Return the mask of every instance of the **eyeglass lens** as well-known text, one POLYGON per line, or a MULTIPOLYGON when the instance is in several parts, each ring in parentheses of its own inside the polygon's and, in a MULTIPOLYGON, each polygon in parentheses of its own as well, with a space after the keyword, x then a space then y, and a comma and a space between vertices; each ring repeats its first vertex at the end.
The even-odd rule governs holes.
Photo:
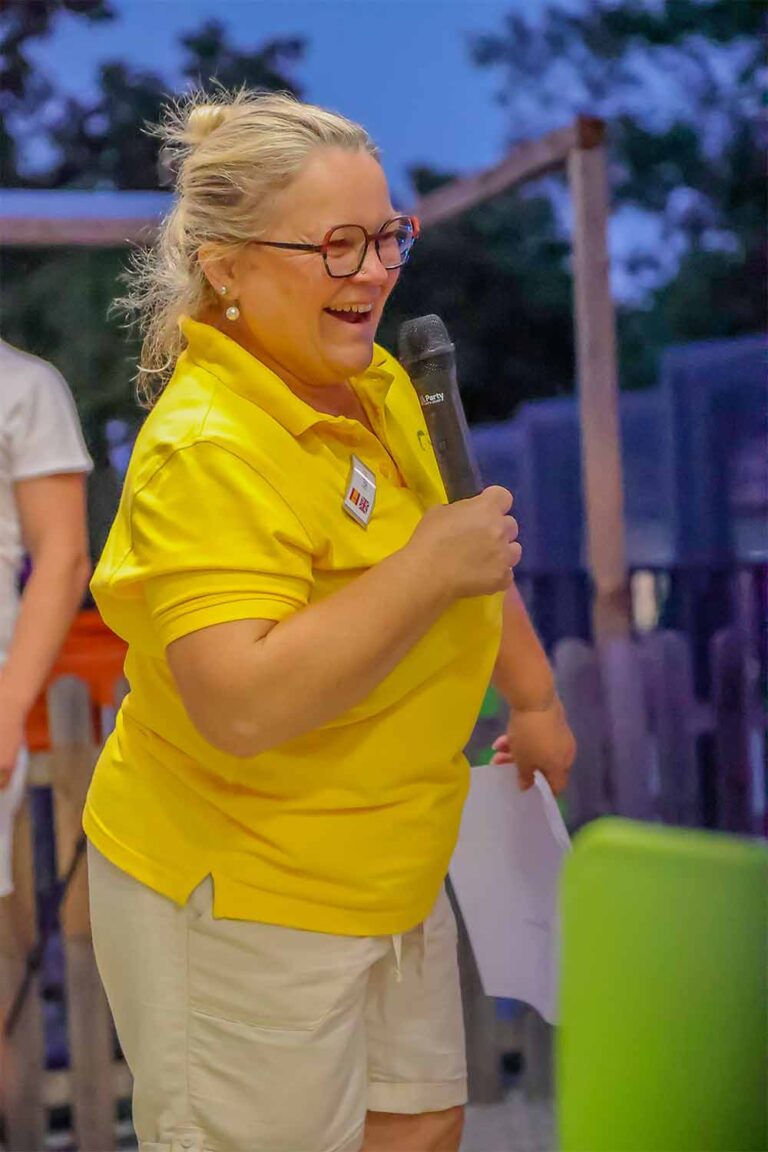
MULTIPOLYGON (((328 239, 326 251, 326 261, 330 274, 337 276, 351 275, 359 271, 365 257, 367 238, 364 229, 356 225, 340 226, 333 230, 328 239)), ((393 220, 382 232, 376 242, 379 257, 384 267, 391 270, 401 266, 408 259, 414 240, 414 232, 410 219, 393 220)))

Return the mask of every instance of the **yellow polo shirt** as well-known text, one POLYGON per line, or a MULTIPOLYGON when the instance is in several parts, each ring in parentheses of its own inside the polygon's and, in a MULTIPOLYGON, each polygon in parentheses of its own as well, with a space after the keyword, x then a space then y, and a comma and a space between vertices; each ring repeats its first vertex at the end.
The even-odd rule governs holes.
MULTIPOLYGON (((106 623, 129 644, 125 671, 131 687, 98 762, 85 807, 84 828, 95 846, 118 867, 180 904, 208 873, 214 877, 216 915, 349 935, 399 934, 428 915, 448 867, 469 782, 463 750, 473 728, 499 648, 502 597, 477 597, 456 602, 365 700, 315 731, 248 759, 230 756, 209 744, 190 722, 169 671, 164 649, 173 640, 206 626, 246 618, 282 619, 326 597, 407 543, 426 507, 446 500, 417 397, 403 368, 378 345, 370 368, 352 382, 377 435, 351 419, 323 415, 296 397, 278 377, 229 338, 209 326, 186 318, 182 324, 187 343, 172 379, 137 436, 118 513, 92 581, 93 596, 106 623), (354 454, 375 474, 377 495, 366 527, 342 510, 354 454)), ((300 667, 284 691, 301 696, 300 667)))

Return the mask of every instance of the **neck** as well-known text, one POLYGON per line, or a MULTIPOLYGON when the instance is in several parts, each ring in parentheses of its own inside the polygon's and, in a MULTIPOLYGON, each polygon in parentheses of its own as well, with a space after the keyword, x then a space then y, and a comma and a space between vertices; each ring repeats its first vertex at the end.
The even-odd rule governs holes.
POLYGON ((368 421, 361 404, 348 380, 343 379, 325 384, 312 384, 301 378, 262 349, 253 345, 247 329, 238 321, 233 323, 223 321, 215 310, 204 317, 204 321, 238 343, 282 380, 295 395, 317 411, 326 414, 357 419, 368 425, 368 421))

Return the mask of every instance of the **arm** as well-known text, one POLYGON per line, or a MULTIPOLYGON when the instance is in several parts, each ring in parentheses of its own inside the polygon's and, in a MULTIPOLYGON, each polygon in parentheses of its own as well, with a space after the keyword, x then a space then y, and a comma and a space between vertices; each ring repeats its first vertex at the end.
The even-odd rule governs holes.
POLYGON ((492 682, 510 706, 510 718, 507 732, 494 743, 494 763, 517 763, 521 787, 524 791, 532 786, 536 769, 541 771, 556 795, 564 789, 575 756, 576 746, 557 692, 551 667, 514 584, 508 591, 505 599, 501 643, 492 682))
POLYGON ((85 590, 90 569, 87 547, 85 511, 85 484, 83 475, 79 473, 48 476, 17 481, 15 491, 23 539, 32 559, 32 573, 25 589, 6 663, 0 671, 0 788, 7 784, 23 740, 26 716, 42 688, 85 590))
POLYGON ((556 695, 553 673, 548 660, 528 615, 517 587, 513 584, 506 593, 503 613, 502 636, 498 655, 492 679, 493 684, 512 709, 519 711, 526 710, 543 710, 550 706, 556 695))
POLYGON ((474 499, 429 510, 408 545, 321 602, 303 609, 279 623, 251 620, 220 624, 191 633, 167 645, 167 659, 188 713, 200 732, 214 745, 235 756, 249 757, 313 730, 362 701, 385 678, 455 599, 501 590, 510 584, 510 569, 519 557, 515 522, 506 515, 512 499, 503 489, 493 488, 474 499))

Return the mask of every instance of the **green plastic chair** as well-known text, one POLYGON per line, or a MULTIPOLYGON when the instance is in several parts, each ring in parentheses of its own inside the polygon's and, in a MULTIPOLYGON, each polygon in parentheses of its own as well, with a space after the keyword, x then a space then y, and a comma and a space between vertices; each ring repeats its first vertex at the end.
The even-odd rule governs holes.
POLYGON ((609 817, 591 823, 578 834, 564 870, 562 897, 563 928, 561 1023, 557 1039, 558 1117, 562 1152, 764 1152, 768 1144, 768 845, 715 833, 666 828, 609 817))

